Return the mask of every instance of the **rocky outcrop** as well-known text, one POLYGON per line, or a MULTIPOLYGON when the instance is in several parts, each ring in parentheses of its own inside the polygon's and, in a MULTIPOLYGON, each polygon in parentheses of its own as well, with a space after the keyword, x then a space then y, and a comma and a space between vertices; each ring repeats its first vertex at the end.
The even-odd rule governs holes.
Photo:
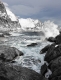
POLYGON ((56 41, 56 44, 61 44, 61 32, 60 35, 59 35, 55 37, 56 41))
POLYGON ((23 55, 23 53, 17 49, 13 47, 6 46, 2 45, 4 46, 0 46, 0 80, 49 80, 45 78, 45 77, 38 73, 30 69, 23 67, 22 67, 14 62, 11 61, 14 61, 14 57, 15 59, 18 55, 19 56, 23 55))
MULTIPOLYGON (((47 66, 52 71, 52 74, 49 76, 49 80, 61 80, 61 33, 58 36, 55 37, 55 39, 56 40, 55 43, 54 43, 51 45, 50 46, 46 52, 45 58, 43 59, 48 62, 48 65, 47 66)), ((44 67, 44 70, 41 71, 45 73, 43 75, 45 75, 46 72, 48 72, 46 71, 46 65, 43 65, 42 68, 44 67), (45 70, 45 71, 44 71, 45 70)))
POLYGON ((14 47, 6 46, 2 45, 4 46, 0 46, 0 60, 5 61, 11 61, 17 57, 18 56, 24 55, 23 54, 23 53, 14 47))
POLYGON ((44 47, 40 52, 40 54, 46 53, 47 50, 48 52, 48 50, 50 46, 51 45, 48 45, 44 47))
POLYGON ((45 62, 45 64, 41 66, 41 72, 40 73, 45 76, 46 71, 47 73, 47 68, 48 68, 46 64, 45 62))
POLYGON ((50 37, 46 39, 47 41, 52 42, 56 42, 56 39, 54 37, 50 37))
POLYGON ((49 64, 49 68, 50 68, 52 72, 56 70, 57 69, 59 68, 57 67, 61 67, 61 56, 59 57, 58 57, 50 62, 49 64))
POLYGON ((28 47, 33 47, 37 45, 37 43, 32 43, 28 45, 26 46, 28 47))
POLYGON ((49 80, 43 77, 43 76, 36 72, 32 70, 28 69, 27 68, 16 65, 14 65, 10 63, 3 63, 5 64, 0 64, 0 77, 2 77, 2 79, 1 80, 3 79, 8 80, 49 80))
POLYGON ((56 44, 52 44, 48 50, 47 52, 44 60, 48 62, 48 63, 52 60, 56 59, 57 57, 61 56, 61 44, 57 45, 56 44))

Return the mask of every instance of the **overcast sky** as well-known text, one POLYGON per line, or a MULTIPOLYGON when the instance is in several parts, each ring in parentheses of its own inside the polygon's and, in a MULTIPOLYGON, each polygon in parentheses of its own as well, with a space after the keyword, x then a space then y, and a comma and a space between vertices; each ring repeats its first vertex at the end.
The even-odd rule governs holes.
POLYGON ((13 13, 15 13, 16 16, 20 16, 20 18, 29 18, 38 19, 42 21, 49 20, 53 21, 58 24, 61 25, 61 0, 1 0, 6 3, 7 3, 9 8, 10 8, 13 13))

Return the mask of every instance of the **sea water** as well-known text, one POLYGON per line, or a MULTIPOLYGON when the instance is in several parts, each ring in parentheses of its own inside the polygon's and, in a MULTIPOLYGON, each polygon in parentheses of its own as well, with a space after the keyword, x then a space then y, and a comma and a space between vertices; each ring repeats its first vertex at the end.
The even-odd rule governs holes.
POLYGON ((5 43, 1 42, 0 45, 8 45, 12 47, 15 47, 24 53, 24 55, 23 56, 19 56, 15 59, 16 63, 17 64, 23 67, 26 67, 30 69, 34 70, 39 73, 40 73, 41 66, 45 63, 44 58, 44 57, 46 53, 42 54, 40 54, 41 49, 45 47, 46 45, 51 44, 51 43, 45 40, 45 36, 43 32, 42 31, 40 32, 29 32, 25 31, 27 32, 11 32, 11 36, 4 38, 7 39, 3 42, 5 43), (39 44, 34 47, 32 46, 33 47, 28 47, 26 46, 32 43, 36 43, 39 44))

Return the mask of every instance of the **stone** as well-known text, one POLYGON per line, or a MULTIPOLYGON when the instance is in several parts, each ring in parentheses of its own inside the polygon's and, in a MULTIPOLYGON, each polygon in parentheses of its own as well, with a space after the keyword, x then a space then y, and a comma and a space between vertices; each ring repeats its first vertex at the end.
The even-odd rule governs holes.
POLYGON ((51 45, 48 45, 44 47, 40 52, 40 54, 46 53, 47 50, 48 52, 48 50, 50 46, 51 45))
POLYGON ((59 35, 55 37, 56 41, 56 44, 61 44, 61 32, 59 35))
POLYGON ((55 70, 49 78, 49 80, 53 80, 51 79, 54 78, 58 76, 61 76, 61 67, 59 67, 59 68, 55 70))
POLYGON ((48 62, 48 63, 53 60, 60 56, 61 56, 61 44, 57 45, 56 44, 52 44, 49 48, 45 56, 44 60, 48 62))
POLYGON ((37 43, 32 43, 28 45, 26 46, 28 47, 33 47, 37 45, 37 43))
POLYGON ((56 42, 56 39, 54 37, 50 37, 46 39, 48 40, 46 41, 52 42, 56 42))
POLYGON ((61 80, 61 76, 57 76, 51 79, 49 80, 61 80))
POLYGON ((41 66, 41 73, 44 77, 45 75, 46 71, 47 73, 47 68, 48 68, 46 64, 45 62, 45 64, 41 66))
POLYGON ((30 69, 16 65, 14 65, 10 63, 11 64, 7 63, 9 64, 5 63, 4 64, 0 64, 0 76, 3 76, 1 77, 6 79, 7 77, 7 80, 49 80, 47 79, 38 73, 30 69))
POLYGON ((5 61, 11 61, 17 57, 18 56, 24 55, 23 54, 23 53, 14 47, 12 47, 3 45, 1 46, 0 47, 0 60, 5 61))
POLYGON ((50 62, 49 65, 49 67, 51 70, 53 72, 60 67, 61 67, 61 56, 59 57, 58 57, 50 62))

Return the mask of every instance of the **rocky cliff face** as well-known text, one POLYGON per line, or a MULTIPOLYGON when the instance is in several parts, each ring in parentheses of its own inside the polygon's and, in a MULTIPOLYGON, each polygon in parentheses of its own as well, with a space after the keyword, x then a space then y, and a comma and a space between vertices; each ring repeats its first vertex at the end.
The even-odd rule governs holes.
MULTIPOLYGON (((9 14, 10 14, 9 11, 11 12, 11 11, 6 9, 6 7, 4 6, 4 4, 0 1, 0 30, 5 30, 6 29, 6 30, 8 29, 8 30, 13 30, 15 28, 17 29, 19 27, 20 28, 21 27, 20 25, 18 19, 17 20, 12 20, 14 17, 13 15, 11 20, 11 18, 9 14), (4 29, 3 29, 4 28, 4 29)), ((13 14, 13 13, 12 14, 13 14)), ((16 17, 16 16, 15 17, 16 17)))

